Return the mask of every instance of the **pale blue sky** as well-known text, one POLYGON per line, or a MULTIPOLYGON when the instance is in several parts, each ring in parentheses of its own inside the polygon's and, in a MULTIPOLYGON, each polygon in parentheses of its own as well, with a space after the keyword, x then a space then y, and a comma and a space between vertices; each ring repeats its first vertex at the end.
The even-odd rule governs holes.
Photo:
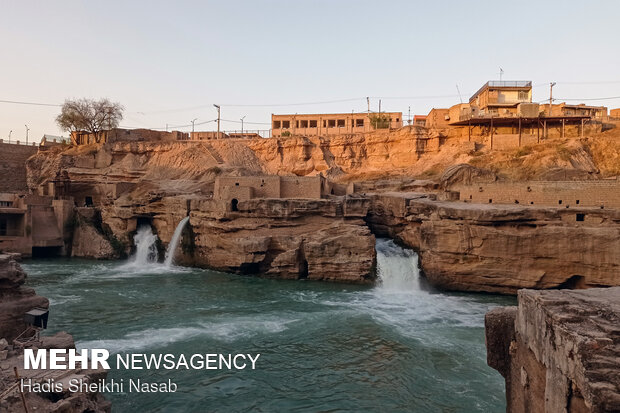
MULTIPOLYGON (((498 78, 499 67, 504 68, 504 80, 533 80, 535 101, 548 98, 548 82, 556 81, 555 98, 591 98, 620 96, 620 1, 397 1, 331 0, 302 1, 280 0, 252 1, 0 1, 0 100, 61 104, 65 98, 106 97, 122 103, 127 109, 123 127, 160 127, 189 124, 196 117, 199 123, 216 118, 213 102, 222 104, 222 118, 237 121, 245 115, 246 129, 269 129, 270 113, 345 112, 366 110, 365 96, 371 96, 373 111, 382 96, 382 110, 406 112, 410 105, 413 114, 425 114, 433 107, 448 107, 458 102, 457 83, 465 102, 485 81, 498 78), (335 101, 347 101, 317 105, 267 106, 233 106, 335 101)), ((61 134, 53 121, 60 108, 0 103, 0 138, 25 139, 25 124, 29 124, 31 137, 38 141, 44 133, 61 134)), ((620 99, 586 102, 620 108, 620 99)), ((223 122, 223 130, 240 129, 239 123, 223 122)), ((214 123, 196 126, 196 130, 210 130, 214 123)))

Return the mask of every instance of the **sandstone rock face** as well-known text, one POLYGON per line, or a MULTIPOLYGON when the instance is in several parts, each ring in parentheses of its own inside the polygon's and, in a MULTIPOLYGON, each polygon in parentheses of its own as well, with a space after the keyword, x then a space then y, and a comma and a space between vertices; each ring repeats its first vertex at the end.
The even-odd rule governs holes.
POLYGON ((71 255, 75 257, 81 257, 99 259, 109 259, 118 258, 118 253, 115 251, 110 242, 101 232, 97 230, 95 220, 98 212, 93 208, 76 208, 76 225, 73 232, 73 238, 72 242, 71 255))
POLYGON ((375 233, 392 237, 419 252, 421 268, 430 282, 441 288, 464 291, 480 291, 513 294, 520 288, 546 289, 559 287, 576 288, 620 285, 620 211, 591 208, 570 209, 525 207, 506 205, 480 205, 456 202, 440 202, 429 199, 426 195, 386 194, 373 196, 368 222, 375 233), (584 214, 584 221, 576 221, 576 213, 584 214))
POLYGON ((133 241, 131 236, 137 228, 138 222, 149 223, 161 241, 160 258, 169 243, 177 225, 189 213, 189 223, 184 229, 180 248, 175 252, 176 261, 185 264, 244 274, 260 274, 267 277, 290 279, 304 279, 359 283, 371 282, 374 277, 375 251, 374 247, 375 239, 363 220, 368 208, 368 202, 361 198, 307 199, 254 199, 238 202, 238 211, 230 211, 230 203, 201 197, 164 197, 142 205, 122 204, 118 202, 102 211, 103 225, 107 225, 117 238, 127 245, 129 251, 133 241))
POLYGON ((506 378, 507 411, 515 413, 528 412, 611 412, 620 411, 620 310, 620 287, 603 289, 596 288, 582 291, 543 291, 523 290, 519 292, 517 308, 500 308, 487 313, 485 320, 488 361, 489 365, 499 371, 506 378))
POLYGON ((24 313, 36 307, 42 307, 47 308, 50 302, 44 297, 38 296, 32 288, 25 287, 26 274, 17 262, 18 255, 6 254, 0 254, 0 338, 5 338, 9 343, 25 330, 26 326, 23 319, 24 313))

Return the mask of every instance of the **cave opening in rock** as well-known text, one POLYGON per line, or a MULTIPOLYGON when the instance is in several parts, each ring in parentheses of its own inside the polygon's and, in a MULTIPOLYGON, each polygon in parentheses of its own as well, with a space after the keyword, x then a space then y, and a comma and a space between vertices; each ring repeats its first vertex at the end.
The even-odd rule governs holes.
POLYGON ((231 201, 231 210, 234 211, 238 211, 238 200, 234 198, 231 201))
POLYGON ((54 246, 50 247, 32 247, 32 258, 46 258, 57 257, 61 255, 62 251, 62 247, 58 246, 54 246))
POLYGON ((560 284, 557 288, 560 289, 584 289, 586 288, 585 277, 580 275, 573 275, 560 284))
POLYGON ((308 262, 305 258, 300 264, 299 277, 299 279, 307 279, 308 277, 309 272, 308 267, 308 262))

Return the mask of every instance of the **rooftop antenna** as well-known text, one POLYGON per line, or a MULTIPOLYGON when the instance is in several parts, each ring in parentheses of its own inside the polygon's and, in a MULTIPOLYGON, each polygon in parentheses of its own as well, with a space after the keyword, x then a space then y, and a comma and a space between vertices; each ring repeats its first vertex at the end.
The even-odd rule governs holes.
POLYGON ((502 77, 504 72, 502 68, 500 66, 499 71, 499 77, 500 81, 502 81, 502 77))
POLYGON ((461 94, 457 83, 456 86, 457 92, 459 96, 460 103, 463 103, 461 94))

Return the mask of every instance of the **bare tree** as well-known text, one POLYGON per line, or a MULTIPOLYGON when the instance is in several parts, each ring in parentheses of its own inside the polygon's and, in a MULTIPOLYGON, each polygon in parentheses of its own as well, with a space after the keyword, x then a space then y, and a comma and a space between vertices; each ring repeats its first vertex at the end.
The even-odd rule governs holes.
POLYGON ((124 108, 120 103, 112 102, 106 98, 98 100, 84 99, 66 100, 62 107, 61 112, 56 118, 56 122, 62 130, 70 132, 86 132, 94 135, 96 142, 100 143, 101 137, 101 132, 117 127, 123 118, 123 112, 124 108))

